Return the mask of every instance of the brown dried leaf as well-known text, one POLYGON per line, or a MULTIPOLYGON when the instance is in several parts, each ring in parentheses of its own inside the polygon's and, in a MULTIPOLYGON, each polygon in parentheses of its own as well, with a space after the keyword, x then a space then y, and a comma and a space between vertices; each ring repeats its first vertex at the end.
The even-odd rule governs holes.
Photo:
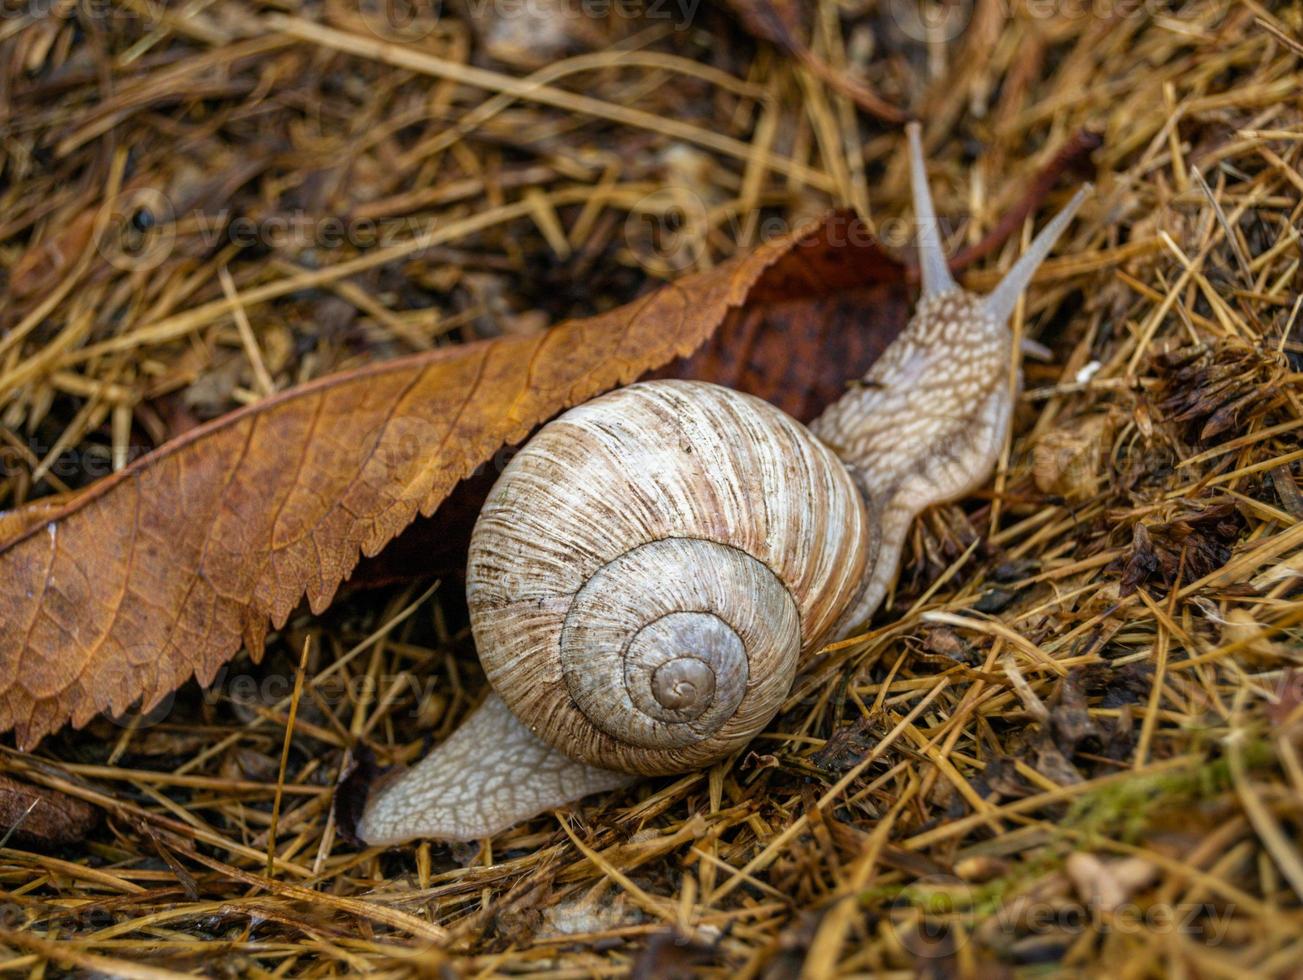
POLYGON ((746 303, 721 325, 692 356, 674 362, 653 376, 706 380, 761 397, 802 421, 809 421, 844 393, 849 379, 859 379, 906 324, 912 308, 902 284, 905 268, 875 247, 869 230, 850 212, 837 212, 820 227, 826 241, 825 247, 790 249, 777 259, 753 286, 746 303))
POLYGON ((863 717, 852 723, 839 727, 833 731, 822 748, 810 757, 810 762, 823 771, 831 773, 844 773, 863 760, 879 741, 873 733, 878 727, 878 720, 870 717, 863 717))
POLYGON ((1070 756, 1084 739, 1099 737, 1099 728, 1089 714, 1086 696, 1082 688, 1083 679, 1079 670, 1071 673, 1060 682, 1056 697, 1050 707, 1048 723, 1049 729, 1061 751, 1070 756))
POLYGON ((81 840, 100 822, 100 811, 90 804, 51 789, 26 783, 0 775, 0 838, 10 836, 12 840, 27 846, 58 847, 81 840))
POLYGON ((66 494, 56 494, 41 498, 13 511, 0 511, 0 542, 9 541, 58 516, 75 496, 75 492, 66 494))
POLYGON ((1249 657, 1268 663, 1275 663, 1282 660, 1298 662, 1300 655, 1285 644, 1274 641, 1264 625, 1247 608, 1235 607, 1227 611, 1222 622, 1221 641, 1223 645, 1239 643, 1243 652, 1249 657))
POLYGON ((1139 857, 1130 857, 1118 860, 1103 860, 1088 852, 1075 852, 1067 858, 1065 869, 1080 899, 1090 908, 1106 913, 1114 912, 1137 892, 1151 884, 1158 877, 1159 871, 1156 865, 1139 857))
POLYGON ((1132 550, 1121 563, 1122 576, 1120 594, 1126 596, 1155 578, 1165 591, 1179 580, 1186 583, 1202 578, 1226 564, 1230 560, 1232 547, 1243 532, 1246 523, 1231 502, 1202 507, 1192 503, 1184 507, 1171 521, 1147 525, 1138 522, 1133 528, 1132 550))
POLYGON ((1067 758, 1047 733, 1043 733, 1037 740, 1034 749, 1034 768, 1043 775, 1060 785, 1073 785, 1086 781, 1072 761, 1067 758))
POLYGON ((1229 432, 1242 430, 1250 420, 1267 412, 1280 397, 1280 387, 1272 383, 1282 370, 1284 360, 1274 353, 1259 350, 1235 343, 1224 343, 1211 349, 1200 346, 1185 347, 1157 356, 1153 365, 1164 381, 1159 391, 1158 407, 1169 422, 1184 423, 1199 443, 1208 443, 1229 432))
POLYGON ((924 658, 944 666, 960 663, 971 665, 979 662, 972 647, 957 630, 945 626, 934 626, 924 632, 921 652, 924 658))
POLYGON ((1154 551, 1151 537, 1147 528, 1143 523, 1137 523, 1133 528, 1132 548, 1124 563, 1121 585, 1121 595, 1129 595, 1134 593, 1138 585, 1148 580, 1160 567, 1160 563, 1154 551))
POLYGON ((25 252, 15 264, 11 276, 10 289, 13 299, 24 299, 36 293, 63 274, 75 263, 90 241, 96 220, 96 210, 88 209, 69 223, 62 233, 42 244, 25 252))
POLYGON ((1109 448, 1118 420, 1113 413, 1099 413, 1065 426, 1048 431, 1037 440, 1033 448, 1033 478, 1038 490, 1044 493, 1058 495, 1070 500, 1085 500, 1097 494, 1102 482, 1109 448))
POLYGON ((1303 672, 1293 667, 1288 667, 1282 674, 1275 691, 1276 698, 1268 702, 1265 708, 1266 716, 1276 728, 1282 728, 1288 724, 1303 703, 1303 672))
POLYGON ((673 980, 680 977, 686 980, 701 975, 703 965, 713 957, 714 951, 709 947, 697 942, 673 929, 666 929, 652 935, 645 948, 635 959, 629 975, 632 980, 673 980))
POLYGON ((828 370, 846 371, 816 346, 829 332, 896 333, 905 322, 904 301, 868 308, 853 288, 833 307, 836 291, 868 282, 903 292, 902 267, 882 252, 861 224, 838 213, 810 228, 706 273, 689 276, 617 311, 562 324, 545 333, 445 348, 321 379, 201 426, 33 520, 18 514, 4 519, 0 556, 0 730, 13 728, 24 747, 70 720, 80 726, 102 710, 121 712, 139 700, 147 710, 194 673, 203 684, 243 645, 260 657, 269 621, 278 629, 305 595, 313 611, 323 611, 363 554, 375 555, 419 513, 428 515, 484 460, 565 408, 695 351, 718 330, 731 338, 774 317, 767 330, 786 331, 782 362, 804 360, 806 368, 790 390, 807 401, 812 386, 826 385, 828 370))
MULTIPOLYGON (((840 212, 825 219, 819 244, 783 253, 753 286, 745 304, 730 314, 695 353, 644 375, 653 378, 685 378, 712 382, 763 398, 806 423, 843 394, 849 379, 860 378, 901 330, 912 311, 902 281, 905 267, 874 248, 867 229, 850 213, 840 212)), ((376 587, 458 572, 464 565, 471 527, 497 475, 490 467, 458 483, 432 518, 420 518, 378 556, 363 559, 349 580, 351 586, 376 587)))

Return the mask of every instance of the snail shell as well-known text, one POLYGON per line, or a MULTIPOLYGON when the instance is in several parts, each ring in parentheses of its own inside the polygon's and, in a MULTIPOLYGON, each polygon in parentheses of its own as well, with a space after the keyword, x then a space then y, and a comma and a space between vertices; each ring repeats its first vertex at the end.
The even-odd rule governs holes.
POLYGON ((473 633, 489 680, 514 714, 540 739, 591 766, 647 774, 684 771, 713 762, 745 744, 772 718, 789 691, 801 653, 814 648, 853 601, 863 580, 871 542, 869 517, 848 471, 830 450, 795 421, 761 399, 700 382, 658 381, 632 385, 576 407, 543 428, 506 467, 480 515, 470 543, 467 592, 473 633))

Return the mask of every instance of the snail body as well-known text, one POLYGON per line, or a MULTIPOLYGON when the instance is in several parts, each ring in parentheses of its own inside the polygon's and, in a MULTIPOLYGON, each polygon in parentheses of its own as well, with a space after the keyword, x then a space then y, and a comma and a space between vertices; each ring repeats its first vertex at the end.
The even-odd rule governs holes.
POLYGON ((552 807, 650 775, 689 771, 726 758, 756 736, 780 709, 804 656, 849 633, 873 613, 891 584, 911 519, 926 506, 964 494, 987 478, 1006 437, 1012 412, 1014 350, 1007 320, 1018 297, 1084 197, 1084 188, 1039 236, 993 293, 979 298, 956 287, 940 249, 916 126, 908 128, 924 293, 912 322, 857 385, 807 428, 759 398, 702 382, 660 381, 635 384, 581 404, 542 428, 503 471, 476 523, 467 565, 467 597, 477 648, 494 694, 428 758, 371 797, 357 829, 360 838, 375 845, 423 837, 466 839, 486 836, 552 807))

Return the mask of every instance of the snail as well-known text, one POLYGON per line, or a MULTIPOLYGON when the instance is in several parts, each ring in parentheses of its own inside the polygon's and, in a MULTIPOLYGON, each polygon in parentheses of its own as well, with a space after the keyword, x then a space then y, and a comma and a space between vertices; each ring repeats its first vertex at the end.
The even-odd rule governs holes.
POLYGON ((690 771, 726 758, 760 732, 780 708, 804 657, 866 622, 890 587, 911 520, 924 508, 971 492, 991 473, 1009 430, 1016 384, 1010 317, 1020 295, 1090 190, 1084 186, 1037 237, 993 292, 981 298, 956 286, 944 257, 926 178, 918 125, 908 129, 911 180, 919 239, 922 295, 912 320, 862 380, 807 428, 761 399, 715 385, 689 381, 650 381, 630 385, 575 407, 541 428, 504 469, 473 528, 466 587, 472 632, 493 693, 428 758, 371 794, 356 830, 367 844, 394 844, 421 837, 463 841, 489 836, 548 809, 652 775, 690 771))

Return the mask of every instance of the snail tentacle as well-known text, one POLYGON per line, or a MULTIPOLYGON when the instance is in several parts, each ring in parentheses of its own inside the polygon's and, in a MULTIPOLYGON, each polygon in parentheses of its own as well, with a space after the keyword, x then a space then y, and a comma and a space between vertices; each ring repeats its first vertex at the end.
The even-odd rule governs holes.
POLYGON ((862 384, 831 405, 809 428, 835 451, 853 474, 866 499, 876 527, 876 549, 868 566, 864 588, 833 631, 836 638, 850 634, 870 617, 883 600, 898 569, 901 552, 912 520, 927 507, 963 496, 983 484, 994 467, 1010 430, 1014 401, 1021 386, 1019 359, 1008 322, 1018 299, 1090 191, 1088 184, 1045 227, 992 293, 982 298, 958 287, 949 273, 925 173, 918 123, 907 126, 919 245, 923 293, 907 327, 865 374, 862 384))
POLYGON ((910 152, 910 181, 913 200, 922 294, 925 298, 949 292, 957 288, 949 267, 940 229, 926 176, 925 160, 922 148, 921 127, 917 122, 911 122, 906 128, 910 152))

